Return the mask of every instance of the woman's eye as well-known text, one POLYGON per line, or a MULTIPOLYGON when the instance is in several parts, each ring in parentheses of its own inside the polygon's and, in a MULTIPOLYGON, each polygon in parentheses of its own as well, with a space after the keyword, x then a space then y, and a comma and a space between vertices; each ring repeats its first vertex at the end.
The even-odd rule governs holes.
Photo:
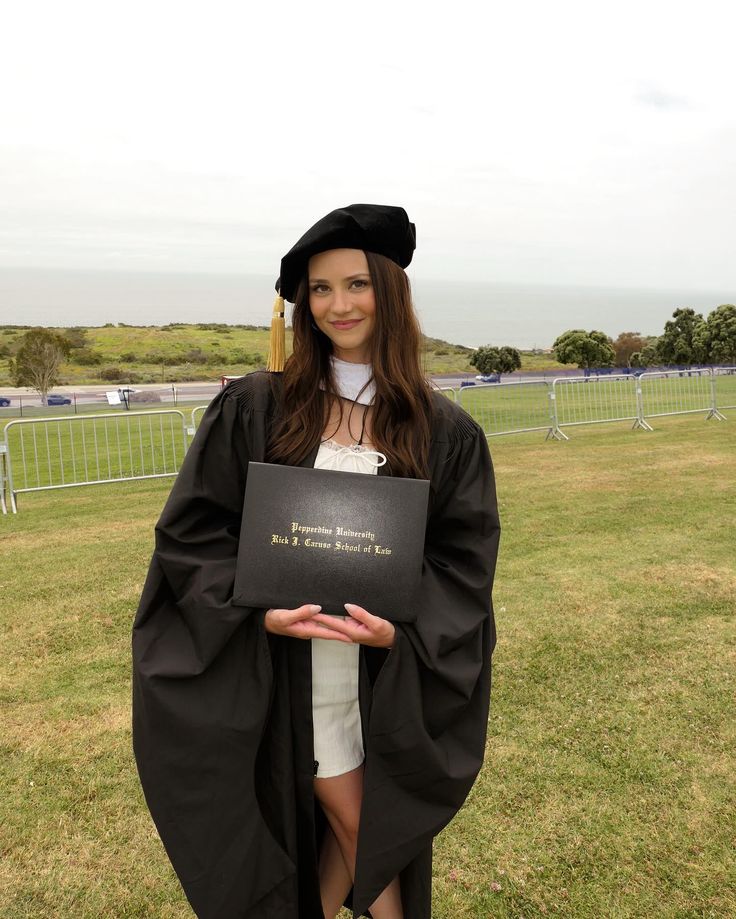
POLYGON ((356 289, 363 289, 368 286, 368 282, 364 280, 360 279, 356 279, 352 282, 352 286, 356 289))
POLYGON ((312 292, 317 293, 323 293, 328 290, 327 285, 321 284, 316 284, 311 287, 312 292))

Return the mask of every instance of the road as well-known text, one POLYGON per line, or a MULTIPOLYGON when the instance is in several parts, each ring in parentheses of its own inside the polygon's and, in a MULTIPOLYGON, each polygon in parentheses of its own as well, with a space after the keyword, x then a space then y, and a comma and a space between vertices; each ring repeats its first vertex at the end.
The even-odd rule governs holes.
MULTIPOLYGON (((117 392, 118 387, 112 384, 92 384, 94 385, 58 386, 53 389, 53 393, 63 395, 71 399, 73 405, 98 404, 107 402, 106 392, 117 392)), ((219 382, 199 382, 175 383, 176 401, 207 403, 221 388, 219 382)), ((0 395, 11 399, 11 409, 18 406, 20 398, 24 407, 40 407, 42 403, 39 394, 25 388, 2 387, 0 395)), ((475 381, 474 375, 469 373, 436 374, 431 378, 437 386, 458 389, 463 381, 475 381)), ((173 403, 175 399, 174 390, 171 384, 136 384, 133 388, 140 392, 150 391, 158 394, 162 403, 173 403)), ((542 373, 517 373, 502 377, 502 382, 517 382, 544 378, 542 373)))

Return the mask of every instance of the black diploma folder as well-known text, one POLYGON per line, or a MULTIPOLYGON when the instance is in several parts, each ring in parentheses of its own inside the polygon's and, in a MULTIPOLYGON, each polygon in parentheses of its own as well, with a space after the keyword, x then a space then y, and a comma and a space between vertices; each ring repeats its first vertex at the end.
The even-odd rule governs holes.
POLYGON ((430 483, 425 480, 250 462, 248 470, 233 599, 235 605, 293 609, 307 603, 320 604, 324 613, 347 615, 343 603, 356 603, 371 613, 395 622, 416 620, 417 590, 421 574, 430 483))

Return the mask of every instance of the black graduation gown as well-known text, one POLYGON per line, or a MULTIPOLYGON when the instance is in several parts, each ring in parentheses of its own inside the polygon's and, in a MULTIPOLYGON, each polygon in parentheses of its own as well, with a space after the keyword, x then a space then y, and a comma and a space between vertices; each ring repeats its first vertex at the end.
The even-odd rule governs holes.
MULTIPOLYGON (((232 592, 248 461, 263 461, 268 431, 277 407, 281 375, 258 372, 231 383, 210 403, 156 527, 155 549, 133 629, 133 742, 141 781, 153 819, 186 894, 199 919, 323 919, 317 876, 317 855, 324 817, 313 796, 313 765, 310 642, 267 634, 263 625, 264 611, 240 605, 232 592)), ((432 840, 460 809, 482 764, 489 706, 491 654, 496 640, 490 597, 500 530, 487 440, 473 419, 439 393, 433 393, 434 416, 430 456, 431 490, 421 586, 421 613, 415 624, 398 624, 392 650, 360 648, 360 698, 366 752, 363 800, 352 903, 355 916, 365 915, 371 902, 398 873, 406 919, 430 919, 432 840)), ((314 464, 316 449, 303 465, 314 464)))

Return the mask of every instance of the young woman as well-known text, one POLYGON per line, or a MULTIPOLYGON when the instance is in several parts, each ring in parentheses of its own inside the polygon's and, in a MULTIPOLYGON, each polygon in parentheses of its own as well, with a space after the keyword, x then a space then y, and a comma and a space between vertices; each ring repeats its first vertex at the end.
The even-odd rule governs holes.
POLYGON ((499 531, 492 471, 485 436, 469 416, 427 384, 420 371, 420 336, 405 271, 414 250, 414 228, 401 208, 355 204, 329 214, 308 231, 281 261, 280 290, 293 303, 293 352, 281 372, 254 373, 230 384, 208 409, 156 528, 156 547, 134 628, 134 745, 143 788, 160 835, 195 912, 203 919, 332 919, 346 902, 357 916, 370 914, 375 919, 430 919, 432 840, 462 805, 482 763, 490 692, 490 657, 496 640, 490 598, 499 531), (345 599, 346 617, 327 616, 308 600, 297 609, 256 609, 241 605, 233 591, 245 484, 249 461, 344 469, 355 472, 430 479, 430 493, 417 619, 409 622, 381 618, 345 599))

